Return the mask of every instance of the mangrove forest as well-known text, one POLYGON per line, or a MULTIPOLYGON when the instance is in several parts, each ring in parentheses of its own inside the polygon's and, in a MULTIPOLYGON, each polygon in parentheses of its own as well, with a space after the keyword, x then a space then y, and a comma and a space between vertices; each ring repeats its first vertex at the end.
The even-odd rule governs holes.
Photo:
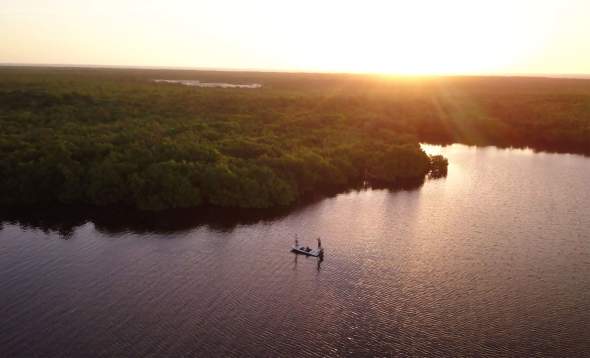
POLYGON ((446 174, 447 159, 425 155, 419 142, 528 147, 538 150, 590 154, 590 81, 570 79, 478 77, 392 78, 363 75, 265 73, 164 70, 39 68, 2 67, 0 76, 0 207, 71 205, 109 206, 119 205, 152 210, 209 205, 223 207, 264 208, 290 205, 307 196, 337 192, 366 183, 393 186, 410 181, 422 180, 430 173, 437 176, 446 174), (236 84, 240 87, 187 86, 174 80, 236 84))

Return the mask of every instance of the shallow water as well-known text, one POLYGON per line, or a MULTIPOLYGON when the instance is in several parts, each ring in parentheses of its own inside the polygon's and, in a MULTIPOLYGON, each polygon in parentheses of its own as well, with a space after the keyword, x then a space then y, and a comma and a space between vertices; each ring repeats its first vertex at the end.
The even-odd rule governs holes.
POLYGON ((255 83, 253 84, 234 84, 230 83, 208 82, 202 82, 198 80, 162 80, 158 79, 153 81, 157 83, 162 83, 181 84, 186 86, 206 88, 243 88, 252 89, 261 88, 263 85, 255 83))
POLYGON ((446 148, 428 147, 431 152, 441 151, 450 161, 448 177, 426 181, 422 187, 408 191, 369 190, 348 192, 283 213, 244 217, 232 212, 217 212, 212 216, 145 217, 144 223, 126 223, 119 213, 70 222, 62 218, 5 219, 0 229, 0 356, 317 356, 368 355, 445 356, 581 356, 590 351, 590 195, 590 159, 579 156, 454 145, 446 148), (320 235, 327 252, 324 262, 291 254, 288 250, 295 232, 310 244, 320 235))

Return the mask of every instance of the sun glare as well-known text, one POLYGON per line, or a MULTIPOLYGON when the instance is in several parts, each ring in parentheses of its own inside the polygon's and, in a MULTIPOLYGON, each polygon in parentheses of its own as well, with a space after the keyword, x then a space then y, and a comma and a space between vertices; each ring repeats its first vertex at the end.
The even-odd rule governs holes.
POLYGON ((538 29, 533 23, 522 23, 522 14, 527 10, 514 4, 494 2, 487 5, 481 2, 463 1, 428 2, 421 1, 409 2, 367 2, 362 6, 341 6, 336 9, 325 5, 317 12, 328 15, 334 10, 338 15, 336 21, 330 20, 325 31, 319 31, 323 23, 314 19, 302 29, 298 28, 286 37, 304 37, 309 42, 301 44, 300 55, 294 57, 294 64, 304 68, 313 67, 321 70, 410 74, 420 74, 500 72, 531 55, 541 47, 540 39, 545 38, 541 33, 531 36, 531 28, 538 29), (310 46, 315 57, 308 56, 310 46))
POLYGON ((371 72, 397 74, 552 73, 589 72, 590 42, 580 40, 590 36, 585 16, 590 10, 590 3, 584 0, 504 0, 488 1, 466 0, 362 1, 310 0, 288 1, 254 0, 248 1, 226 0, 156 0, 147 2, 136 0, 106 0, 89 4, 70 0, 55 1, 51 7, 31 6, 41 0, 9 1, 13 3, 0 13, 0 32, 19 35, 0 38, 0 46, 4 51, 0 62, 101 64, 141 66, 172 66, 229 69, 284 70, 342 72, 371 72))

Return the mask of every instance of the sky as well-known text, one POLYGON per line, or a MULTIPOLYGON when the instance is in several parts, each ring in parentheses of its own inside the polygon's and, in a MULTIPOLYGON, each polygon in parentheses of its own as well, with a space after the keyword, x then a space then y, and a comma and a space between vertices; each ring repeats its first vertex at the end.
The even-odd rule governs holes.
POLYGON ((0 63, 139 66, 334 72, 363 72, 397 74, 590 74, 590 0, 412 0, 362 0, 358 1, 306 0, 99 0, 0 0, 0 63))

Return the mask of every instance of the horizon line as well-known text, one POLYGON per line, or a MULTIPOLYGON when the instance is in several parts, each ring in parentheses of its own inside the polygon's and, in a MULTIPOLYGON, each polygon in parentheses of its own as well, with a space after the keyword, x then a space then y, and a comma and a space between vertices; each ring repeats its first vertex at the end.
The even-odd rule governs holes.
POLYGON ((235 72, 280 73, 313 74, 365 75, 370 75, 400 77, 532 77, 555 78, 590 79, 590 74, 565 72, 561 73, 542 73, 500 72, 458 73, 401 73, 389 72, 341 71, 304 70, 292 69, 286 69, 270 68, 266 69, 254 68, 235 68, 213 67, 183 66, 163 66, 141 65, 120 65, 98 64, 72 64, 50 63, 30 63, 0 62, 0 67, 29 67, 72 68, 107 69, 133 69, 156 70, 173 70, 190 71, 235 72))

